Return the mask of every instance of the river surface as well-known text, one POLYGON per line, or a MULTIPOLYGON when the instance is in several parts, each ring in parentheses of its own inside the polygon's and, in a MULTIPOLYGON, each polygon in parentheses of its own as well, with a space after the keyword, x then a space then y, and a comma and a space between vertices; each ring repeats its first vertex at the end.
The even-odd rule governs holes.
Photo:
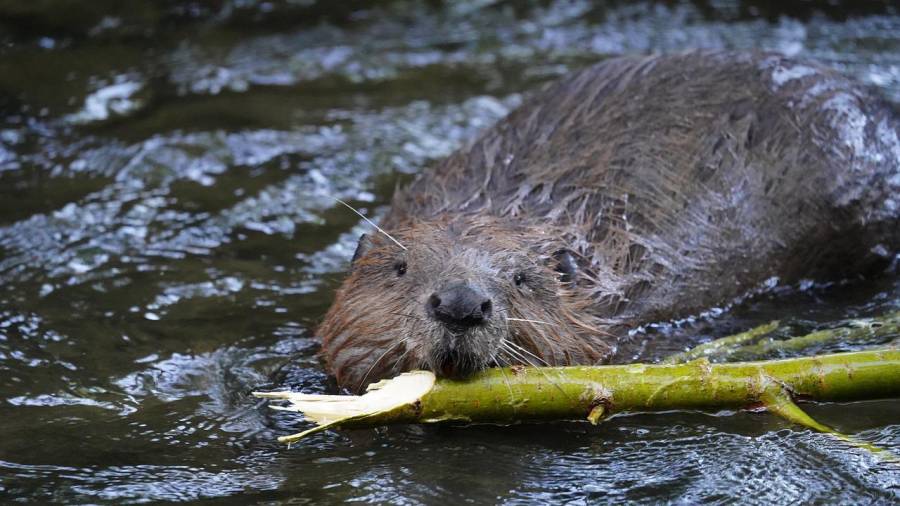
MULTIPOLYGON (((342 197, 378 218, 396 185, 468 141, 516 106, 528 92, 570 70, 622 53, 668 52, 694 48, 764 48, 824 62, 900 101, 900 13, 887 2, 847 2, 841 7, 783 9, 778 1, 624 3, 471 1, 457 2, 318 2, 98 0, 92 3, 0 1, 0 502, 130 503, 211 500, 215 502, 456 504, 461 503, 896 503, 900 498, 900 471, 867 453, 763 413, 673 413, 617 417, 596 427, 583 423, 458 427, 406 426, 323 434, 288 449, 273 439, 308 426, 292 415, 275 413, 249 395, 253 389, 335 390, 316 357, 315 327, 329 304, 365 224, 329 197, 342 197)), ((810 330, 847 318, 880 314, 900 307, 900 276, 888 272, 877 279, 773 288, 732 308, 634 335, 626 360, 654 361, 677 349, 788 316, 796 328, 810 330)), ((874 444, 900 453, 900 402, 890 401, 810 405, 813 417, 874 444)))

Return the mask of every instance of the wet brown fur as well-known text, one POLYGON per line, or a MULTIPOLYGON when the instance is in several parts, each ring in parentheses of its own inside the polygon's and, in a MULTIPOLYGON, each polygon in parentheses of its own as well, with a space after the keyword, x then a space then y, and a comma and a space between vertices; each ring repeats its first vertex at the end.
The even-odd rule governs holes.
POLYGON ((484 288, 497 302, 490 324, 465 337, 475 343, 461 359, 478 361, 474 369, 509 363, 579 364, 603 361, 627 329, 655 321, 685 317, 733 300, 774 277, 785 283, 805 278, 845 276, 890 261, 900 246, 900 150, 897 115, 890 106, 834 71, 770 54, 692 53, 683 55, 614 58, 566 77, 533 97, 470 146, 445 159, 397 194, 382 226, 409 249, 405 251, 383 236, 373 235, 370 246, 354 264, 322 326, 323 357, 341 384, 355 390, 374 380, 413 368, 440 368, 435 342, 449 337, 422 310, 428 295, 448 280, 462 279, 484 288), (568 250, 578 267, 574 281, 559 280, 556 252, 568 250), (524 272, 531 285, 516 286, 511 281, 516 272, 524 272), (396 276, 397 261, 406 262, 406 275, 396 276), (506 321, 506 317, 535 320, 545 323, 506 321))

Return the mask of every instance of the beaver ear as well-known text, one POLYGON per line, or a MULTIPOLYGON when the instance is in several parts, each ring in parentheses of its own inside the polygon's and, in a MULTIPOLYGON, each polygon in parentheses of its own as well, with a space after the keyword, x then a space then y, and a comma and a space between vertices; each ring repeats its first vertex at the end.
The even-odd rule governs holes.
POLYGON ((372 246, 372 242, 371 237, 367 234, 362 234, 359 239, 356 249, 351 260, 351 267, 355 264, 358 259, 364 255, 370 250, 372 246))
POLYGON ((564 283, 570 283, 575 281, 578 273, 578 265, 576 259, 568 249, 559 249, 552 256, 555 270, 560 273, 560 281, 564 283))

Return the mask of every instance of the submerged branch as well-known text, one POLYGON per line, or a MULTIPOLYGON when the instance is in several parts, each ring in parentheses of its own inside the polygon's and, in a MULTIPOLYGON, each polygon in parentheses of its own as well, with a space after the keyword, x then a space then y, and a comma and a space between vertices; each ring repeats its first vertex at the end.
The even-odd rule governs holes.
POLYGON ((685 352, 672 355, 666 358, 662 363, 671 364, 675 364, 687 362, 699 358, 705 358, 709 359, 727 355, 735 349, 774 331, 779 327, 779 321, 773 321, 741 333, 711 341, 711 342, 699 345, 685 352))
POLYGON ((685 362, 699 358, 706 358, 713 362, 760 360, 788 355, 807 354, 831 345, 861 345, 884 344, 900 336, 900 311, 881 316, 844 321, 842 326, 821 330, 804 335, 781 339, 769 337, 779 330, 779 322, 775 321, 732 336, 725 337, 698 346, 688 351, 669 356, 662 362, 672 364, 685 362))

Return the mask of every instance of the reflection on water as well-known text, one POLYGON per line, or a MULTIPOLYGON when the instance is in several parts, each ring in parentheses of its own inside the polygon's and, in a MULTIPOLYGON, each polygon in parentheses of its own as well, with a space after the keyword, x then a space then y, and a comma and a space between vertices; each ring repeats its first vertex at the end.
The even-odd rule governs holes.
MULTIPOLYGON (((423 6, 409 2, 379 2, 364 8, 328 2, 134 2, 129 9, 105 0, 72 10, 65 1, 42 11, 43 3, 7 2, 0 5, 0 420, 0 500, 76 502, 174 500, 235 496, 260 500, 443 502, 627 501, 888 502, 900 495, 900 471, 867 455, 763 414, 741 413, 724 417, 687 413, 617 418, 597 428, 578 423, 513 427, 401 427, 323 435, 288 451, 272 439, 302 426, 292 415, 273 414, 247 394, 254 388, 333 389, 317 359, 313 327, 325 310, 363 226, 355 215, 334 206, 333 195, 350 201, 378 217, 396 184, 468 141, 518 104, 523 94, 565 72, 615 54, 705 48, 768 48, 825 62, 900 100, 900 14, 886 2, 856 6, 849 17, 830 7, 780 11, 768 2, 624 3, 601 9, 584 2, 456 2, 423 6)), ((891 276, 872 282, 775 290, 711 320, 655 328, 631 342, 623 359, 653 360, 689 344, 790 314, 799 330, 846 318, 876 314, 900 306, 900 279, 891 276)), ((867 441, 900 451, 900 408, 894 400, 814 408, 817 417, 867 441)))

